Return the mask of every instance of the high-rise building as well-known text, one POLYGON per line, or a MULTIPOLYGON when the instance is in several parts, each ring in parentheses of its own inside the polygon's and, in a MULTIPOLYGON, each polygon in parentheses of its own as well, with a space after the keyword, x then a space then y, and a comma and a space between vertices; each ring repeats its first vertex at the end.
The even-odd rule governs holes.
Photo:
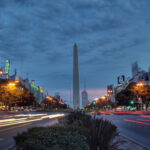
POLYGON ((82 106, 83 108, 87 106, 88 102, 88 94, 86 90, 86 82, 84 80, 84 89, 81 94, 82 96, 82 106))
POLYGON ((76 43, 74 44, 73 53, 73 107, 75 110, 80 109, 80 103, 79 88, 79 78, 78 63, 78 52, 76 43))
POLYGON ((134 77, 139 71, 139 69, 137 61, 133 63, 132 66, 132 77, 134 77))
POLYGON ((83 90, 81 94, 82 96, 82 106, 83 108, 87 106, 88 102, 88 94, 86 90, 84 90, 84 92, 83 90))

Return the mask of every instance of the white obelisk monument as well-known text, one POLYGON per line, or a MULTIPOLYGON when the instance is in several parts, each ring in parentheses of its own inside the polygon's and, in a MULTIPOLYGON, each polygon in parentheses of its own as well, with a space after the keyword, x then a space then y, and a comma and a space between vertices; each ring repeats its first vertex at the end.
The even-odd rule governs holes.
POLYGON ((80 109, 80 103, 79 88, 79 78, 78 63, 78 52, 76 43, 74 44, 73 57, 73 106, 74 110, 80 109))

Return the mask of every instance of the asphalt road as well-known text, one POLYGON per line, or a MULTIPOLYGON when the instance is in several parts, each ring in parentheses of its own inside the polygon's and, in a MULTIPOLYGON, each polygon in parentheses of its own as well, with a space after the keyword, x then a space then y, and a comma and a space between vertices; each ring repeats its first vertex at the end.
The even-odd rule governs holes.
POLYGON ((138 143, 150 149, 150 115, 116 115, 113 114, 109 115, 102 115, 98 116, 98 118, 101 117, 110 121, 118 127, 118 130, 120 133, 121 134, 138 143))
MULTIPOLYGON (((49 126, 54 125, 57 121, 57 114, 42 114, 32 113, 31 115, 27 114, 5 114, 0 116, 0 150, 7 150, 15 145, 13 138, 18 133, 25 131, 29 128, 39 126, 49 126)), ((150 148, 150 115, 116 115, 113 114, 109 115, 99 115, 96 117, 101 117, 110 121, 118 127, 118 131, 122 134, 138 143, 150 148)))
POLYGON ((28 128, 42 126, 49 126, 53 125, 58 122, 57 121, 58 116, 53 116, 53 114, 43 115, 39 115, 33 114, 36 116, 30 116, 26 114, 21 114, 21 116, 17 116, 13 115, 13 118, 8 116, 2 119, 0 119, 0 150, 7 150, 15 145, 15 141, 13 139, 14 136, 18 134, 16 133, 20 133, 27 130, 28 128))

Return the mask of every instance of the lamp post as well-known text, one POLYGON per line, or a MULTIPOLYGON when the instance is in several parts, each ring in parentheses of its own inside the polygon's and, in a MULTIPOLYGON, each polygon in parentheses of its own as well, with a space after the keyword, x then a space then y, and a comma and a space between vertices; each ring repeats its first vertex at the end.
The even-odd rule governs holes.
POLYGON ((138 104, 140 104, 140 110, 142 110, 143 106, 141 95, 139 94, 139 91, 141 90, 141 88, 143 88, 144 84, 142 82, 140 82, 136 84, 136 90, 137 90, 137 98, 138 98, 138 104), (139 95, 140 95, 140 96, 139 95))
MULTIPOLYGON (((13 89, 14 87, 15 89, 15 83, 14 82, 10 82, 8 85, 8 91, 13 89)), ((11 101, 10 99, 9 106, 9 110, 11 106, 11 101)))

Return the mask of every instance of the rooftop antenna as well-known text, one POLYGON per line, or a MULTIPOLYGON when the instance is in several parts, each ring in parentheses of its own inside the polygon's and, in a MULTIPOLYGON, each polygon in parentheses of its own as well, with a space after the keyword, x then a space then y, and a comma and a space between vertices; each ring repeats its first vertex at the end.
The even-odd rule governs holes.
POLYGON ((26 76, 28 80, 28 75, 29 75, 27 71, 26 76))
POLYGON ((86 79, 84 79, 84 91, 86 91, 86 79))
POLYGON ((15 72, 14 70, 15 73, 15 77, 17 74, 17 69, 15 67, 15 72))

